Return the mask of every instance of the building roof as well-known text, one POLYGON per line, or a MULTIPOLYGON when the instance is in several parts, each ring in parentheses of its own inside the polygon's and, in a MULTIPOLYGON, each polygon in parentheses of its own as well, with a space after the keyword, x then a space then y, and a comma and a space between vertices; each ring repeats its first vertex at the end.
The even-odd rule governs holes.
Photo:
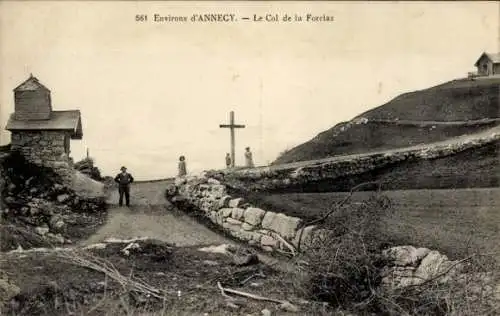
POLYGON ((500 63, 500 53, 489 53, 483 52, 474 65, 477 66, 480 60, 486 57, 490 60, 495 64, 500 63))
POLYGON ((81 114, 79 110, 71 110, 67 111, 52 111, 48 120, 15 120, 15 113, 11 114, 5 130, 14 131, 35 131, 50 130, 71 131, 71 139, 82 139, 83 136, 81 120, 81 114))
POLYGON ((30 75, 30 77, 25 81, 15 88, 14 91, 29 91, 44 90, 51 91, 46 87, 40 83, 38 79, 32 75, 30 75))

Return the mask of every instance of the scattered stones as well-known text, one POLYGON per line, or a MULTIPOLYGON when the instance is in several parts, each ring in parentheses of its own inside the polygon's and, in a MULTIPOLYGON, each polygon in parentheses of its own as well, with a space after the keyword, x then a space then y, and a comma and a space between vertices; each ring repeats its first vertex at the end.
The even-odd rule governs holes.
POLYGON ((270 310, 266 308, 261 311, 262 316, 270 316, 272 315, 270 310))
POLYGON ((57 233, 64 232, 65 228, 66 228, 66 224, 64 221, 62 216, 58 214, 56 214, 51 217, 49 221, 49 226, 51 230, 52 231, 57 233))
POLYGON ((66 243, 65 242, 65 238, 60 234, 54 234, 50 232, 45 235, 51 241, 55 243, 62 244, 66 243))
POLYGON ((256 264, 259 262, 258 256, 256 254, 250 253, 251 254, 247 254, 241 255, 235 254, 232 259, 233 259, 233 264, 237 265, 238 266, 245 266, 249 265, 256 264))
POLYGON ((425 248, 417 248, 410 246, 400 246, 391 248, 387 250, 383 251, 383 255, 389 263, 382 275, 382 285, 387 289, 394 289, 403 288, 408 286, 421 284, 430 279, 437 278, 436 281, 441 282, 447 282, 452 278, 457 276, 463 269, 463 265, 456 261, 451 261, 444 255, 436 251, 431 251, 425 248))
POLYGON ((40 226, 35 228, 35 232, 39 235, 41 236, 45 236, 49 231, 49 229, 46 225, 44 226, 40 226))
POLYGON ((133 249, 140 249, 140 245, 138 243, 134 242, 133 242, 129 244, 124 248, 121 251, 124 255, 129 256, 130 254, 130 250, 133 249))
POLYGON ((221 244, 221 245, 214 246, 216 245, 205 247, 198 249, 200 251, 213 253, 226 254, 230 253, 232 250, 232 246, 231 246, 227 244, 221 244))
POLYGON ((210 260, 203 260, 202 263, 206 265, 213 266, 217 266, 220 264, 216 261, 210 260))
POLYGON ((11 282, 7 277, 7 276, 2 273, 2 277, 0 277, 0 306, 2 306, 16 296, 21 292, 21 289, 16 285, 11 282))
POLYGON ((280 303, 279 308, 282 310, 289 312, 295 313, 299 311, 299 309, 298 307, 294 305, 289 302, 285 302, 281 304, 280 303))
POLYGON ((70 195, 66 194, 62 194, 57 196, 57 200, 59 203, 63 203, 67 202, 70 198, 70 195))
POLYGON ((227 301, 226 304, 226 305, 232 309, 235 309, 236 310, 240 308, 240 306, 231 301, 227 301))
POLYGON ((12 183, 10 183, 7 188, 8 190, 8 191, 12 192, 16 189, 16 185, 12 183))

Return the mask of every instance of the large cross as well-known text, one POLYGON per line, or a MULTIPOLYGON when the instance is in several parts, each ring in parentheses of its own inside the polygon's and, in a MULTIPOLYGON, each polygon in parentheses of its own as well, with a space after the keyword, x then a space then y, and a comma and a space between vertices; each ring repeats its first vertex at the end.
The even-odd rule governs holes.
POLYGON ((231 111, 229 117, 229 124, 222 124, 221 123, 220 128, 228 128, 230 129, 231 143, 231 167, 235 167, 235 129, 238 128, 245 128, 245 125, 239 125, 234 123, 234 111, 231 111))

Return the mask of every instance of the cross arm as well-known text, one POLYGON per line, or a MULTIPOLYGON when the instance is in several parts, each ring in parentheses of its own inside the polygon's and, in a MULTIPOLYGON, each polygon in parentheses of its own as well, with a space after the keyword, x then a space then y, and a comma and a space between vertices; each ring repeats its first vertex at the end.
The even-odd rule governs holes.
POLYGON ((234 125, 222 124, 218 126, 221 128, 244 128, 247 126, 243 125, 234 125))

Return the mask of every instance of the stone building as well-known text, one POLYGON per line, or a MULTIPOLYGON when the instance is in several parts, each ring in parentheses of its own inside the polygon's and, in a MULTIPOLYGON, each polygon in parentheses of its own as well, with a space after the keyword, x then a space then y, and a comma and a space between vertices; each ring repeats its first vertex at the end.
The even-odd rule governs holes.
POLYGON ((486 53, 484 52, 478 59, 475 64, 475 66, 477 69, 477 75, 481 76, 485 76, 500 75, 500 53, 486 53))
POLYGON ((6 127, 11 133, 11 149, 20 151, 26 159, 36 164, 52 168, 62 175, 64 179, 69 181, 74 173, 70 151, 70 139, 82 139, 82 132, 81 115, 79 110, 54 111, 52 107, 50 90, 38 81, 39 80, 31 75, 28 79, 14 89, 15 112, 11 114, 6 127))

